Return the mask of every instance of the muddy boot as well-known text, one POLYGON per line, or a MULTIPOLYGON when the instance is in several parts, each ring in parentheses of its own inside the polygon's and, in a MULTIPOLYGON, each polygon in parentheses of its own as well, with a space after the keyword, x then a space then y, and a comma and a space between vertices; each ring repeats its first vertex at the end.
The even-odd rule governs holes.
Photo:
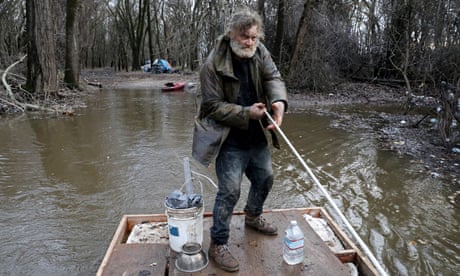
POLYGON ((255 230, 267 235, 277 235, 277 227, 267 222, 261 215, 254 217, 253 217, 246 215, 245 218, 245 225, 255 230))
POLYGON ((211 244, 208 253, 209 257, 213 259, 218 265, 221 269, 231 272, 237 271, 239 270, 239 266, 238 261, 234 258, 229 250, 228 246, 226 244, 222 245, 218 245, 214 244, 211 240, 211 244))

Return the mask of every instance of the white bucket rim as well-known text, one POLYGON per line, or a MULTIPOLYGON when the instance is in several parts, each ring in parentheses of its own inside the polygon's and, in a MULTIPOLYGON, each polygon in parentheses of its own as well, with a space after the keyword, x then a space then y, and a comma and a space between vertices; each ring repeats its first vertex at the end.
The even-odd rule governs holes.
POLYGON ((204 202, 203 205, 200 207, 195 207, 197 206, 186 208, 173 208, 169 207, 166 203, 166 202, 165 200, 164 205, 167 210, 176 211, 181 210, 186 211, 199 210, 203 208, 204 208, 204 202))

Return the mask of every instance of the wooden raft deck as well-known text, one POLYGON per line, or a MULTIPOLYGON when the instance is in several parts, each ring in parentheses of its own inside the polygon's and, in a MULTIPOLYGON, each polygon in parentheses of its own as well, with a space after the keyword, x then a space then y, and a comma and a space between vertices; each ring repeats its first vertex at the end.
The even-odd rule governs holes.
MULTIPOLYGON (((127 215, 123 217, 98 271, 96 275, 220 275, 347 275, 351 273, 343 263, 352 262, 356 265, 360 275, 379 275, 370 263, 330 218, 323 208, 299 208, 295 209, 272 210, 265 212, 264 217, 278 226, 278 236, 266 236, 244 226, 244 214, 240 212, 235 212, 232 218, 229 244, 232 254, 239 260, 240 270, 235 273, 228 273, 218 268, 212 260, 204 270, 194 273, 183 273, 175 268, 176 253, 169 249, 169 244, 126 244, 126 240, 134 225, 144 222, 164 222, 168 220, 164 214, 152 215, 127 215), (283 261, 282 254, 284 231, 290 220, 296 219, 305 236, 305 258, 303 263, 294 266, 288 265, 283 261), (333 253, 301 215, 307 213, 325 218, 345 247, 344 251, 333 253)), ((203 249, 207 252, 210 240, 209 231, 212 221, 212 214, 206 211, 203 222, 203 249)))

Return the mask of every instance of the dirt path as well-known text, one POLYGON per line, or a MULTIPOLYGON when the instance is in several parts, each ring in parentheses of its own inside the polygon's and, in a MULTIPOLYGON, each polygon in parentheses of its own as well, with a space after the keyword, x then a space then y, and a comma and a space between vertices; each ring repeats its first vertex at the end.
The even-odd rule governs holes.
POLYGON ((147 72, 143 72, 139 71, 135 72, 115 72, 110 69, 99 69, 97 70, 89 70, 82 72, 81 76, 87 81, 92 82, 101 83, 103 88, 117 88, 146 89, 150 88, 159 89, 167 82, 174 82, 178 81, 196 84, 198 81, 198 73, 188 74, 180 74, 176 73, 170 74, 155 74, 147 72))

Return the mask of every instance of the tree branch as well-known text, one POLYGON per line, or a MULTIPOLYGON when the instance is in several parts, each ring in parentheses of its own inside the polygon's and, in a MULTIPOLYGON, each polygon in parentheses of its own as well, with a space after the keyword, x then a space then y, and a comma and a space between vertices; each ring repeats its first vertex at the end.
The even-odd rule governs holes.
POLYGON ((20 63, 25 59, 27 55, 24 55, 22 58, 12 64, 6 69, 2 75, 2 82, 7 91, 7 95, 9 96, 12 101, 13 102, 9 102, 5 100, 3 100, 4 102, 13 106, 19 109, 23 112, 24 112, 24 107, 22 103, 18 102, 15 98, 13 93, 11 89, 11 86, 7 83, 6 78, 7 75, 10 70, 15 66, 20 63))
MULTIPOLYGON (((59 112, 59 110, 55 109, 48 108, 38 105, 34 104, 22 103, 16 100, 16 99, 10 85, 8 84, 6 80, 6 75, 7 77, 9 71, 15 66, 24 60, 27 56, 28 55, 24 55, 22 58, 12 64, 3 72, 2 77, 2 82, 7 91, 7 94, 11 100, 11 102, 0 98, 5 103, 15 107, 23 112, 28 109, 31 110, 36 110, 50 112, 59 112)), ((60 111, 64 113, 66 112, 64 111, 60 111)))

